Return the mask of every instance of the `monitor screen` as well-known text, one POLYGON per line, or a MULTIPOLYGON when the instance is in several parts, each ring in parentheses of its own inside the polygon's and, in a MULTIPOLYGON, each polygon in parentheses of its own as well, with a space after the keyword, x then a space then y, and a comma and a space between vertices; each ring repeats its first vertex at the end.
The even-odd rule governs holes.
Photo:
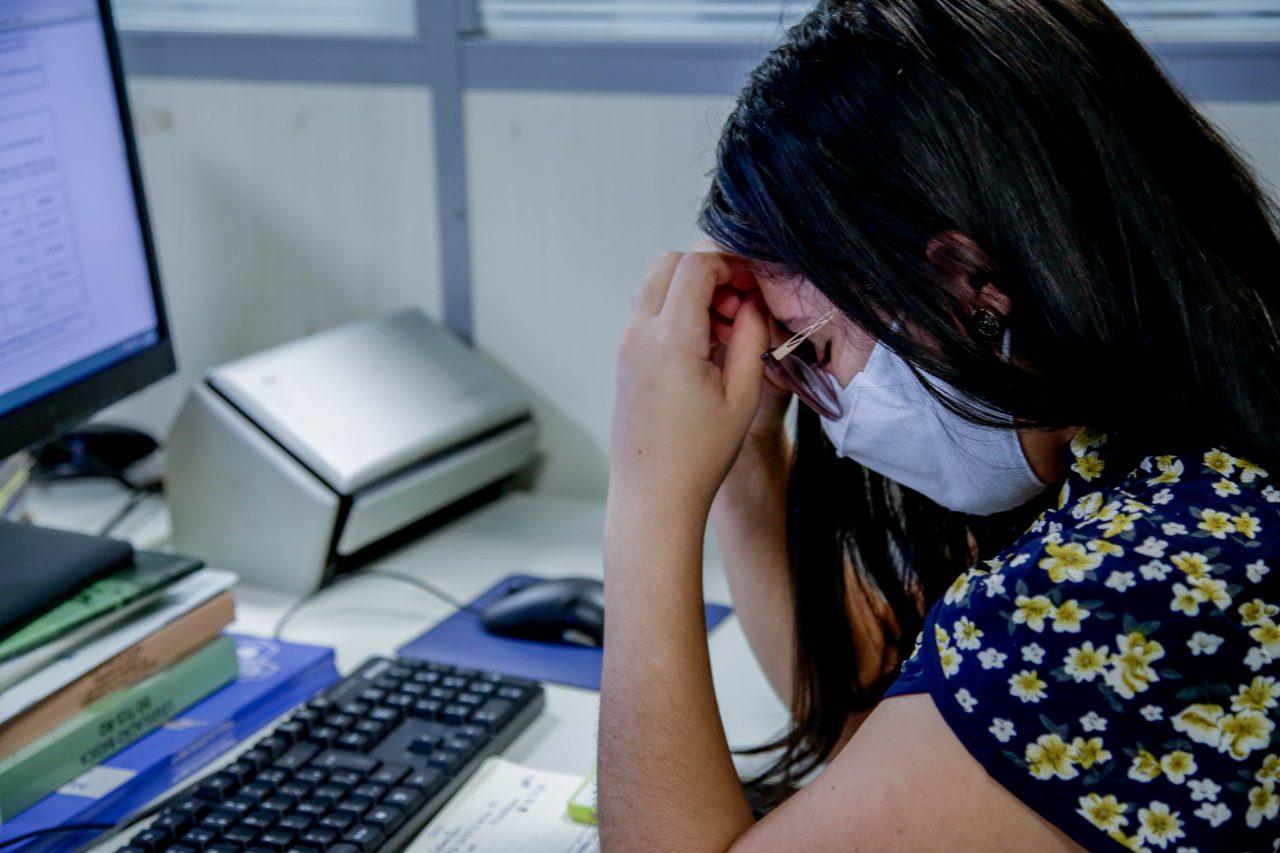
POLYGON ((172 371, 173 365, 118 57, 105 0, 0 0, 0 456, 42 439, 172 371))

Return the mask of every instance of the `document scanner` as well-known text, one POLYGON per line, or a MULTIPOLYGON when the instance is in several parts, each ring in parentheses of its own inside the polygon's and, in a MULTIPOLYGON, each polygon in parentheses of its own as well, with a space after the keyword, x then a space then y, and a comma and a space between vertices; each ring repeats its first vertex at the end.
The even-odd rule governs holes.
POLYGON ((187 400, 168 439, 165 478, 175 549, 238 572, 246 582, 301 594, 319 588, 339 565, 358 561, 360 552, 455 502, 516 473, 533 461, 537 435, 528 400, 495 366, 414 309, 325 331, 211 369, 187 400))

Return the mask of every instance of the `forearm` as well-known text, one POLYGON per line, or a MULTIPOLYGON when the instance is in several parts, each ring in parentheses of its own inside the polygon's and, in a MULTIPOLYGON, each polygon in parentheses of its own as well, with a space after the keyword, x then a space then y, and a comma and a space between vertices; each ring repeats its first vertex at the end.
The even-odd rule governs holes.
POLYGON ((794 599, 789 575, 786 536, 786 492, 791 463, 791 443, 781 429, 771 440, 749 440, 715 499, 711 516, 733 601, 734 608, 753 653, 779 698, 788 704, 791 700, 794 659, 794 599))
POLYGON ((611 501, 605 535, 606 631, 599 742, 599 795, 602 843, 609 850, 727 849, 753 822, 726 742, 713 688, 707 644, 700 569, 704 525, 705 513, 671 511, 670 506, 650 513, 611 501))

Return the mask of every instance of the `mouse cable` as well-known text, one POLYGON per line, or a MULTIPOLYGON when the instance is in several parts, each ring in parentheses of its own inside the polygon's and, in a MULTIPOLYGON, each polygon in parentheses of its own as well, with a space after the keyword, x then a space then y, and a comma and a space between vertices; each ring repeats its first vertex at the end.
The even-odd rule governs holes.
POLYGON ((149 486, 130 486, 131 494, 126 503, 95 533, 99 537, 107 537, 117 529, 143 502, 152 497, 161 494, 162 490, 158 482, 149 486))
POLYGON ((314 598, 322 592, 353 580, 372 577, 379 577, 399 581, 413 586, 444 602, 456 610, 479 618, 483 615, 480 610, 460 601, 429 582, 405 573, 382 569, 368 569, 338 576, 327 586, 308 595, 291 605, 277 621, 272 632, 273 639, 281 639, 283 630, 302 608, 311 603, 314 598))

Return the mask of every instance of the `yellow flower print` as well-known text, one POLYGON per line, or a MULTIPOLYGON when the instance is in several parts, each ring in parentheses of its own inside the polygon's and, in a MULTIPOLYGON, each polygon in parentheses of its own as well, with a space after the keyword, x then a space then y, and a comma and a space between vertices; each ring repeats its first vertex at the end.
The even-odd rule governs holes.
POLYGON ((1259 625, 1250 630, 1250 636, 1259 643, 1264 654, 1273 659, 1280 657, 1280 628, 1271 619, 1266 619, 1259 625))
POLYGON ((947 631, 942 627, 935 623, 934 629, 935 643, 939 651, 949 645, 950 641, 950 637, 947 631))
POLYGON ((954 634, 957 647, 964 650, 976 650, 981 646, 980 639, 985 634, 975 623, 966 616, 962 616, 954 625, 954 634))
POLYGON ((1109 837, 1133 853, 1150 853, 1150 849, 1143 845, 1141 839, 1138 835, 1128 836, 1123 832, 1119 830, 1114 830, 1108 833, 1109 837))
POLYGON ((1077 457, 1083 456, 1088 450, 1103 446, 1107 439, 1107 434, 1090 429, 1083 429, 1075 434, 1070 443, 1072 454, 1077 457))
POLYGON ((1214 449, 1205 454, 1204 459, 1204 465, 1224 477, 1231 474, 1235 470, 1236 461, 1234 457, 1220 450, 1214 449))
POLYGON ((1023 670, 1009 678, 1010 694, 1026 703, 1037 703, 1047 695, 1046 691, 1047 683, 1039 677, 1037 670, 1023 670))
POLYGON ((1250 710, 1260 712, 1265 712, 1280 704, 1280 685, 1275 677, 1265 676, 1255 676, 1249 685, 1241 685, 1237 693, 1233 696, 1231 709, 1235 711, 1250 710))
POLYGON ((1221 742, 1222 734, 1219 723, 1226 713, 1221 706, 1214 704, 1192 704, 1174 716, 1171 720, 1174 730, 1187 735, 1192 741, 1217 748, 1221 742))
POLYGON ((1224 610, 1231 606, 1232 600, 1226 589, 1226 581, 1219 579, 1204 577, 1190 580, 1190 584, 1205 597, 1206 601, 1212 602, 1217 607, 1224 610))
POLYGON ((1079 605, 1078 601, 1071 599, 1064 602, 1054 610, 1052 615, 1053 631, 1061 633, 1079 633, 1082 621, 1090 616, 1090 612, 1079 605))
POLYGON ((1096 515, 1095 520, 1101 522, 1110 522, 1120 513, 1121 501, 1113 501, 1106 504, 1096 515))
POLYGON ((951 678, 958 672, 963 659, 961 655, 954 648, 947 646, 939 651, 938 659, 941 668, 946 678, 951 678))
POLYGON ((1080 498, 1072 509, 1071 514, 1074 518, 1081 520, 1091 520, 1097 516, 1103 505, 1104 495, 1100 492, 1093 492, 1080 498))
POLYGON ((1128 773, 1128 778, 1142 782, 1149 782, 1159 777, 1162 772, 1160 762, 1152 753, 1144 749, 1140 749, 1133 757, 1128 773))
POLYGON ((1175 784, 1182 784, 1187 777, 1193 775, 1198 769, 1197 765, 1192 754, 1182 750, 1176 750, 1160 758, 1160 766, 1165 775, 1175 784))
POLYGON ((1120 513, 1113 517, 1103 530, 1103 537, 1109 539, 1134 529, 1134 522, 1140 518, 1140 515, 1120 513))
POLYGON ((1280 607, 1267 603, 1260 599, 1254 599, 1239 606, 1238 611, 1244 625, 1248 626, 1259 624, 1268 619, 1280 611, 1280 607))
POLYGON ((944 603, 951 604, 963 599, 969 588, 970 582, 970 574, 967 572, 957 577, 956 579, 950 586, 944 595, 944 603))
POLYGON ((1261 782, 1280 780, 1280 755, 1274 754, 1269 754, 1265 758, 1261 767, 1254 777, 1256 781, 1261 782))
POLYGON ((1149 505, 1132 498, 1124 498, 1124 508, 1126 512, 1139 515, 1149 514, 1154 511, 1153 507, 1149 505))
POLYGON ((1209 576, 1209 561, 1203 554, 1183 551, 1169 558, 1173 564, 1191 578, 1201 578, 1209 576))
POLYGON ((1150 684, 1160 680, 1158 673, 1149 664, 1165 656, 1162 645, 1139 632, 1133 632, 1125 636, 1117 636, 1118 653, 1112 655, 1109 668, 1104 675, 1104 681, 1124 699, 1132 699, 1136 694, 1146 691, 1150 684))
POLYGON ((1183 823, 1178 812, 1172 812, 1167 804, 1160 802, 1151 802, 1148 808, 1138 809, 1138 836, 1148 842, 1164 848, 1171 842, 1181 838, 1185 835, 1182 829, 1183 823))
POLYGON ((1075 542, 1068 543, 1049 543, 1046 547, 1047 557, 1041 559, 1038 566, 1047 571, 1053 583, 1062 583, 1068 580, 1075 582, 1083 581, 1085 572, 1095 569, 1102 563, 1103 557, 1095 553, 1089 553, 1083 545, 1075 542))
POLYGON ((1268 781, 1250 790, 1248 794, 1249 809, 1246 815, 1246 822, 1249 827, 1255 829, 1259 828, 1263 820, 1273 820, 1280 811, 1280 795, 1276 794, 1274 781, 1268 781))
POLYGON ((1105 556, 1124 556, 1124 548, 1110 541, 1094 539, 1089 541, 1088 545, 1089 549, 1105 556))
POLYGON ((1085 770, 1089 769, 1095 764, 1102 764, 1112 759, 1112 753, 1104 747, 1102 738, 1094 737, 1087 740, 1082 737, 1075 737, 1071 743, 1069 757, 1071 761, 1085 770))
POLYGON ((1236 462, 1241 472, 1241 481, 1245 483, 1251 483, 1258 478, 1266 478, 1270 476, 1267 471, 1254 463, 1237 457, 1236 462))
POLYGON ((1216 539, 1225 539, 1228 534, 1234 532, 1235 528, 1230 516, 1225 512, 1205 509, 1201 515, 1201 520, 1196 529, 1205 530, 1216 539))
POLYGON ((1070 746, 1057 734, 1046 734, 1038 737, 1036 742, 1026 746, 1024 755, 1028 765, 1028 770, 1032 776, 1040 780, 1047 780, 1055 777, 1064 780, 1069 780, 1077 777, 1078 773, 1070 757, 1070 746))
POLYGON ((1092 792, 1087 795, 1078 799, 1079 805, 1077 812, 1097 828, 1108 832, 1119 829, 1128 824, 1128 819, 1123 815, 1127 810, 1127 806, 1118 802, 1114 795, 1100 796, 1096 793, 1092 792))
POLYGON ((1109 649, 1106 645, 1096 648, 1089 640, 1076 647, 1070 648, 1064 660, 1064 672, 1078 683, 1095 680, 1096 676, 1103 672, 1110 660, 1109 649))
POLYGON ((1185 469, 1182 461, 1173 456, 1164 456, 1156 458, 1156 465, 1161 474, 1147 480, 1148 485, 1167 485, 1180 482, 1185 469))
POLYGON ((1100 476, 1105 467, 1105 462, 1096 454, 1090 454, 1080 456, 1070 468, 1078 474, 1086 481, 1091 481, 1100 476))
POLYGON ((1200 604, 1207 600, 1207 596, 1194 586, 1188 587, 1180 583, 1175 583, 1173 587, 1174 597, 1170 605, 1171 611, 1184 613, 1189 616, 1198 616, 1200 604))
POLYGON ((1012 615, 1012 621, 1016 624, 1026 624, 1032 631, 1043 632, 1045 625, 1045 621, 1055 610, 1053 603, 1048 597, 1041 595, 1030 597, 1020 595, 1015 598, 1015 609, 1012 615))
POLYGON ((1218 746, 1219 751, 1228 753, 1239 761, 1245 759, 1255 750, 1267 748, 1270 744, 1270 735, 1274 728, 1274 724, 1265 714, 1255 711, 1245 710, 1222 718, 1218 724, 1221 731, 1221 740, 1218 746))
POLYGON ((1063 485, 1059 493, 1056 509, 1060 510, 1064 509, 1070 500, 1070 481, 1066 481, 1063 485))
POLYGON ((1223 479, 1213 484, 1213 488, 1220 497, 1228 497, 1240 494, 1240 489, 1238 485, 1230 480, 1223 479))
POLYGON ((1261 531, 1262 527, 1261 522, 1247 511, 1243 511, 1231 519, 1236 532, 1251 540, 1256 538, 1257 533, 1261 531))

